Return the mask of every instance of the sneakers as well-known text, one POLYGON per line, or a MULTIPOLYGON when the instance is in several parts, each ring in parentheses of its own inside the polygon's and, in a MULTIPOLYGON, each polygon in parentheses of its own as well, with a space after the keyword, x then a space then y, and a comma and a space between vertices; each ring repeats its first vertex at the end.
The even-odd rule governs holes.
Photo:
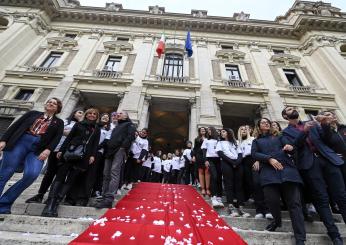
POLYGON ((244 211, 244 207, 243 206, 239 206, 238 211, 240 216, 241 216, 245 218, 252 216, 248 213, 244 211))
POLYGON ((216 197, 216 199, 219 203, 219 207, 224 207, 224 205, 222 201, 222 198, 220 197, 216 197))
POLYGON ((215 208, 224 207, 223 203, 221 202, 219 202, 218 198, 215 196, 214 195, 211 199, 212 203, 212 206, 215 208))
POLYGON ((98 199, 102 199, 103 197, 100 192, 101 191, 96 191, 95 194, 95 198, 98 199))
POLYGON ((237 209, 231 204, 229 204, 228 207, 229 211, 229 215, 232 217, 239 217, 239 213, 237 209))
POLYGON ((261 213, 259 213, 255 215, 254 218, 257 219, 263 219, 265 216, 261 213))
POLYGON ((307 204, 308 207, 307 208, 309 213, 314 214, 316 214, 317 213, 315 208, 313 204, 309 203, 311 204, 307 204))
POLYGON ((130 190, 132 189, 132 183, 129 183, 125 188, 125 189, 130 190))
POLYGON ((266 219, 272 220, 273 218, 272 214, 270 213, 266 213, 265 216, 266 219))
POLYGON ((120 189, 118 189, 116 193, 116 195, 122 195, 122 193, 120 189))

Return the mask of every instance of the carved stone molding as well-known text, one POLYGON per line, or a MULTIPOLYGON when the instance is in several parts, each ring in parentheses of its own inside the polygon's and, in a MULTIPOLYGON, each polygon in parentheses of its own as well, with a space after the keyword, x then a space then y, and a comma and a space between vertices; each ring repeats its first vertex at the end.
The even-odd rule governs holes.
POLYGON ((271 60, 273 62, 279 65, 282 64, 287 65, 285 66, 292 65, 296 65, 300 63, 300 60, 301 58, 297 56, 289 54, 285 54, 285 53, 283 54, 276 54, 272 55, 271 60))
POLYGON ((246 55, 245 53, 238 50, 234 50, 228 49, 230 50, 220 50, 216 51, 216 52, 215 56, 220 60, 226 62, 240 61, 244 61, 245 55, 246 55))
POLYGON ((319 35, 316 35, 312 36, 303 43, 298 49, 303 52, 304 55, 311 55, 317 48, 327 46, 331 47, 335 46, 338 41, 345 41, 346 39, 340 39, 333 36, 325 36, 319 35))
POLYGON ((48 48, 50 49, 54 48, 55 49, 65 49, 69 50, 73 48, 78 46, 78 42, 75 40, 71 38, 65 37, 50 37, 52 38, 47 38, 47 40, 48 48))
POLYGON ((157 5, 153 6, 149 6, 149 13, 154 14, 161 15, 165 13, 165 8, 163 7, 161 7, 157 5))
POLYGON ((123 9, 123 8, 122 4, 118 4, 113 2, 109 3, 106 3, 106 10, 110 11, 114 11, 117 12, 123 9))
POLYGON ((175 53, 179 54, 184 55, 185 49, 184 45, 183 44, 173 43, 166 43, 165 52, 166 53, 175 53))
POLYGON ((132 51, 133 49, 133 45, 130 43, 118 41, 105 41, 107 42, 103 42, 104 47, 106 51, 106 52, 111 53, 124 53, 126 54, 132 51))
POLYGON ((90 39, 94 39, 99 40, 100 38, 104 33, 105 32, 101 29, 93 28, 95 29, 91 29, 91 34, 89 38, 90 39))
POLYGON ((207 16, 207 12, 209 11, 205 10, 193 10, 195 9, 191 10, 191 14, 193 17, 202 18, 206 18, 207 16))
POLYGON ((238 21, 248 21, 250 17, 250 14, 247 14, 242 11, 239 13, 235 13, 233 14, 233 18, 234 18, 238 21))

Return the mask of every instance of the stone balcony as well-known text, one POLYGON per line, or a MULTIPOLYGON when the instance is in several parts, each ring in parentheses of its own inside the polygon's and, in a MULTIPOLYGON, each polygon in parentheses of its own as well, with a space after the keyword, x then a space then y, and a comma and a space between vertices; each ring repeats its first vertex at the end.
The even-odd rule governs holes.
POLYGON ((226 86, 232 87, 235 88, 249 88, 251 87, 251 83, 242 81, 240 80, 223 80, 223 84, 226 86))
POLYGON ((170 83, 189 83, 190 81, 189 77, 171 77, 159 75, 157 76, 156 77, 156 78, 158 81, 170 83))
POLYGON ((57 68, 55 67, 45 67, 31 66, 33 67, 28 67, 27 70, 29 72, 44 73, 48 74, 55 73, 57 72, 57 68))
POLYGON ((34 102, 32 101, 28 101, 9 99, 0 99, 0 115, 5 116, 9 116, 14 117, 12 116, 18 115, 18 112, 22 112, 23 113, 32 109, 34 105, 34 102))
POLYGON ((290 87, 289 85, 289 90, 290 90, 297 93, 303 93, 310 94, 315 92, 315 91, 312 87, 308 86, 295 86, 291 85, 290 87))
POLYGON ((97 70, 93 72, 93 75, 98 78, 111 79, 116 79, 121 77, 123 73, 115 71, 101 70, 97 70))

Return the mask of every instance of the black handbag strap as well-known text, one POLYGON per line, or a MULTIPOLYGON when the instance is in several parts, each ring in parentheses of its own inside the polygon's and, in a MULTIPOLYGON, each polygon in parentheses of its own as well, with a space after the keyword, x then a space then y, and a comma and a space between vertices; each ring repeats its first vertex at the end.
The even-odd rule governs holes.
POLYGON ((90 135, 88 139, 84 144, 83 151, 85 152, 87 144, 88 144, 96 129, 95 127, 94 129, 90 135))

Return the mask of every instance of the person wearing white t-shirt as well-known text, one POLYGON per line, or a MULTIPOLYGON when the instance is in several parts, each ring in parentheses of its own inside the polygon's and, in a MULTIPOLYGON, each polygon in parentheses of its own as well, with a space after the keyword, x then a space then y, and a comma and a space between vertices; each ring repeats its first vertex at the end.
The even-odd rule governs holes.
POLYGON ((203 141, 201 148, 203 151, 206 159, 205 164, 209 169, 211 176, 211 198, 213 207, 224 207, 222 200, 222 176, 220 159, 216 151, 216 147, 218 139, 218 133, 214 127, 208 127, 208 138, 203 141))
POLYGON ((194 174, 194 165, 192 161, 192 152, 191 147, 192 149, 192 143, 191 141, 187 141, 186 145, 186 149, 184 149, 183 154, 182 153, 184 160, 184 167, 180 174, 180 179, 184 178, 183 180, 186 185, 193 183, 194 183, 195 179, 194 174), (190 178, 191 176, 191 180, 190 178))
POLYGON ((126 163, 125 162, 124 179, 124 184, 128 184, 124 188, 128 189, 132 189, 132 183, 139 181, 142 174, 141 173, 141 167, 143 162, 144 162, 149 150, 149 143, 147 137, 148 133, 148 129, 144 128, 140 131, 139 131, 137 136, 135 140, 132 144, 130 150, 131 154, 126 163))
POLYGON ((244 211, 243 174, 242 156, 242 152, 238 146, 235 138, 234 133, 231 129, 221 129, 221 140, 217 144, 216 150, 221 159, 221 168, 223 177, 223 181, 224 185, 229 212, 232 217, 236 217, 240 216, 245 217, 249 217, 250 215, 244 211), (237 203, 234 205, 234 197, 237 199, 237 203))
POLYGON ((167 155, 165 154, 164 153, 162 157, 163 175, 163 183, 169 183, 171 178, 172 162, 172 157, 173 157, 172 153, 168 153, 167 155))
POLYGON ((153 159, 153 162, 151 174, 151 182, 157 183, 161 182, 162 170, 162 165, 161 156, 162 152, 160 151, 161 150, 157 151, 153 159))
POLYGON ((181 153, 179 149, 176 149, 173 156, 172 161, 172 170, 171 179, 170 183, 175 184, 177 184, 179 172, 180 170, 182 158, 181 153))
POLYGON ((143 163, 142 165, 141 176, 141 181, 144 182, 149 182, 150 180, 151 173, 151 169, 154 159, 154 155, 150 152, 149 152, 146 159, 143 163))

